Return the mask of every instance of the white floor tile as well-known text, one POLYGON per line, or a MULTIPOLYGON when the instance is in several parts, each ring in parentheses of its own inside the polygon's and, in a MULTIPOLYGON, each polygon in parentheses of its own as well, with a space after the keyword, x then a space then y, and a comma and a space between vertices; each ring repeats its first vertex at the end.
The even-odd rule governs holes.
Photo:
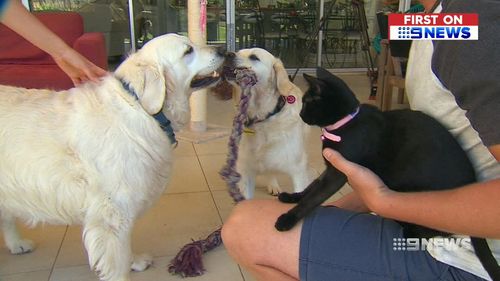
POLYGON ((226 155, 227 154, 228 142, 228 137, 224 137, 226 138, 222 138, 214 140, 209 142, 197 144, 194 144, 194 148, 196 152, 197 155, 205 155, 218 154, 222 154, 226 155))
POLYGON ((54 266, 57 267, 64 267, 81 265, 85 265, 89 271, 87 252, 86 253, 82 239, 82 226, 69 226, 66 234, 62 243, 60 251, 54 266))
POLYGON ((174 154, 176 157, 181 156, 195 156, 196 154, 192 143, 191 142, 181 141, 178 140, 178 144, 176 148, 174 150, 174 154))
MULTIPOLYGON (((148 253, 154 256, 174 255, 180 250, 182 246, 194 239, 203 238, 221 226, 221 222, 210 192, 197 192, 195 193, 171 194, 162 196, 159 201, 138 220, 134 228, 132 239, 132 247, 135 253, 139 254, 144 253, 148 253)), ((62 245, 60 253, 55 266, 57 268, 72 266, 84 265, 88 268, 88 262, 86 253, 81 240, 81 232, 80 227, 71 227, 62 245)))
POLYGON ((90 270, 88 265, 84 265, 80 266, 75 266, 60 268, 55 268, 52 273, 51 277, 48 281, 97 281, 99 280, 96 274, 90 270))
POLYGON ((42 271, 38 271, 22 273, 18 273, 10 275, 2 276, 0 276, 0 280, 3 281, 47 281, 49 278, 50 274, 50 270, 44 270, 42 271))
POLYGON ((191 239, 196 239, 204 238, 222 225, 217 209, 209 192, 195 192, 197 193, 174 194, 164 195, 155 206, 144 215, 136 224, 133 235, 133 248, 135 253, 148 253, 154 256, 159 256, 174 255, 187 243, 191 242, 191 239))
POLYGON ((55 260, 66 230, 66 226, 41 226, 31 229, 20 225, 19 229, 21 234, 24 239, 28 239, 34 241, 35 245, 34 251, 30 253, 19 255, 12 255, 4 244, 3 236, 0 237, 1 244, 0 255, 0 275, 8 275, 16 273, 20 273, 45 270, 51 269, 55 260))
MULTIPOLYGON (((238 267, 227 254, 224 248, 221 247, 206 254, 204 258, 204 266, 206 271, 204 275, 190 279, 198 281, 218 281, 222 280, 235 281, 243 281, 242 275, 238 267)), ((131 277, 132 281, 161 281, 190 280, 181 277, 172 275, 168 272, 167 267, 173 256, 160 257, 154 258, 154 264, 144 272, 131 272, 131 277)), ((74 266, 70 267, 56 268, 52 274, 50 281, 98 281, 97 277, 93 272, 89 271, 88 266, 74 266)))
POLYGON ((215 154, 211 155, 201 155, 198 157, 200 161, 202 169, 208 183, 210 190, 226 190, 226 184, 219 174, 219 172, 226 162, 226 158, 227 158, 226 154, 215 154))
POLYGON ((165 193, 169 194, 178 193, 195 192, 204 191, 208 191, 208 186, 203 173, 197 156, 180 156, 175 159, 172 173, 170 182, 167 186, 165 193))

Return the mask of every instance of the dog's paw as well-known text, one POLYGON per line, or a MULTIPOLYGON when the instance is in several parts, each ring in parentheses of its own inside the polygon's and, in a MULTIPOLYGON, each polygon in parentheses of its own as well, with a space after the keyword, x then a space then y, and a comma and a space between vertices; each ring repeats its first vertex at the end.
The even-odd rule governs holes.
POLYGON ((267 187, 268 193, 273 196, 277 196, 281 193, 281 189, 279 185, 277 184, 268 184, 267 187))
POLYGON ((279 231, 287 231, 291 229, 296 225, 299 220, 295 215, 289 213, 285 213, 278 218, 275 224, 275 228, 279 231))
POLYGON ((12 245, 9 245, 8 247, 11 253, 17 255, 28 253, 33 251, 34 247, 34 243, 30 240, 20 240, 18 241, 12 245))
POLYGON ((135 255, 134 258, 133 262, 131 266, 132 271, 140 272, 144 271, 150 267, 153 263, 153 258, 151 255, 147 254, 142 254, 140 255, 135 255))
POLYGON ((279 201, 285 203, 298 203, 302 197, 302 193, 290 193, 282 192, 284 193, 280 193, 278 196, 279 201))

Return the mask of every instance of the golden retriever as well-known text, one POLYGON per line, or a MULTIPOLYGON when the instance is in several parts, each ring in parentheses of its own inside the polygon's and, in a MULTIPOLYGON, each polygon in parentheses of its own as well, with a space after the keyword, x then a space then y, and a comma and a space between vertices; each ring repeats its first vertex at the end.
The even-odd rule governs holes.
POLYGON ((13 254, 19 254, 31 251, 33 247, 32 242, 19 237, 15 224, 16 217, 31 225, 39 223, 62 224, 82 224, 84 245, 87 251, 90 265, 98 274, 101 280, 118 281, 130 281, 129 272, 131 267, 136 270, 145 270, 150 263, 148 259, 134 260, 130 244, 132 228, 137 217, 154 203, 166 188, 172 167, 173 130, 181 127, 189 120, 189 106, 188 99, 193 90, 215 84, 220 78, 213 73, 223 64, 224 54, 214 47, 194 45, 185 37, 174 34, 169 34, 152 39, 142 49, 128 57, 113 74, 109 74, 98 83, 90 83, 65 91, 58 92, 0 86, 0 210, 5 244, 13 254), (152 115, 163 112, 170 123, 165 133, 152 115))
MULTIPOLYGON (((264 49, 254 48, 240 50, 227 61, 231 68, 247 68, 255 72, 257 79, 257 84, 252 87, 245 130, 240 143, 240 154, 237 164, 237 171, 242 175, 238 186, 245 198, 249 199, 254 197, 256 175, 263 172, 276 171, 288 174, 292 180, 295 193, 305 189, 310 182, 312 176, 308 170, 308 161, 305 149, 305 138, 309 128, 301 119, 299 115, 302 105, 302 91, 290 81, 282 62, 264 49)), ((270 194, 278 194, 281 190, 276 178, 272 176, 268 186, 270 194)))

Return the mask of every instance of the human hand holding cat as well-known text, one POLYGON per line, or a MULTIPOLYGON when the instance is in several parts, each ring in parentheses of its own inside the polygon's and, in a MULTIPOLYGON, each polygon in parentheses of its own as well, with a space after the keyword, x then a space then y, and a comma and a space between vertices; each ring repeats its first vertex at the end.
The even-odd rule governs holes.
POLYGON ((390 201, 388 197, 396 192, 389 189, 379 177, 369 169, 347 160, 339 153, 331 149, 327 148, 323 150, 323 155, 330 163, 347 176, 350 185, 371 211, 376 212, 383 205, 390 201))

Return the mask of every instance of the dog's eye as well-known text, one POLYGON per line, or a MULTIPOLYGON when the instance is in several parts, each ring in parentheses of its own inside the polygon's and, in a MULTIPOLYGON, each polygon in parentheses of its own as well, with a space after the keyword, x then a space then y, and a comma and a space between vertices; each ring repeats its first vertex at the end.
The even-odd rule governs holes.
POLYGON ((189 48, 185 51, 184 55, 188 55, 192 53, 194 51, 192 47, 190 46, 187 47, 189 48))
POLYGON ((253 61, 260 61, 260 59, 254 54, 253 54, 249 56, 249 59, 253 61))

